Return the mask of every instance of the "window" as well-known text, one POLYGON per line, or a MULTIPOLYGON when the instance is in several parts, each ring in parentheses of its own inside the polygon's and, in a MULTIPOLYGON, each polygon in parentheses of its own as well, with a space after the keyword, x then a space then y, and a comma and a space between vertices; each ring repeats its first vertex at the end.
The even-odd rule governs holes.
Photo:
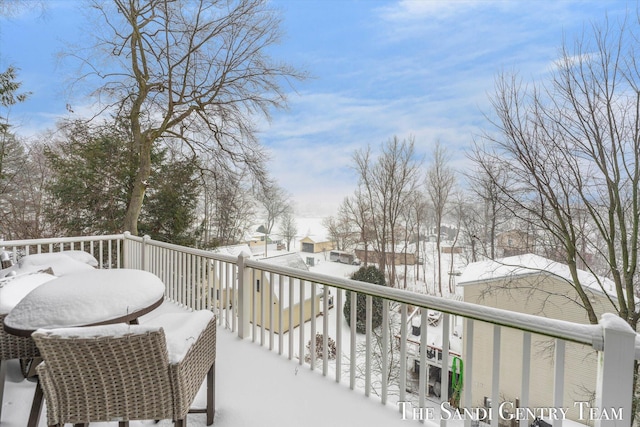
POLYGON ((258 280, 260 279, 256 280, 256 292, 260 292, 260 280, 258 280))

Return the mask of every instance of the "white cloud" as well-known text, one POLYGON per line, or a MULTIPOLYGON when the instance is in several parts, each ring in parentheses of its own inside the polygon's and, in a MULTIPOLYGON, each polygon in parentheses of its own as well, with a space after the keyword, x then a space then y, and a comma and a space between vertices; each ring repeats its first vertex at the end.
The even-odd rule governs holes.
POLYGON ((264 141, 272 153, 271 170, 282 186, 294 195, 301 210, 323 199, 322 210, 333 214, 344 197, 352 194, 357 184, 357 174, 352 168, 352 158, 355 151, 370 145, 375 152, 385 142, 394 136, 404 139, 415 137, 417 156, 428 158, 436 141, 440 140, 456 151, 469 145, 475 128, 474 124, 482 114, 473 104, 474 96, 461 97, 457 94, 451 94, 454 100, 447 102, 431 99, 427 96, 408 95, 392 100, 350 97, 343 94, 319 93, 301 93, 298 97, 291 98, 291 112, 276 116, 270 127, 264 130, 264 141))
MULTIPOLYGON (((380 2, 305 1, 273 0, 289 12, 288 27, 295 30, 279 48, 279 57, 296 66, 304 62, 315 78, 297 85, 298 92, 290 95, 289 111, 274 111, 271 124, 259 119, 260 140, 272 154, 271 168, 273 176, 295 196, 301 209, 323 200, 321 208, 332 213, 343 198, 353 192, 357 179, 350 167, 353 151, 370 144, 375 148, 392 137, 415 137, 417 150, 427 157, 437 139, 457 153, 456 164, 464 169, 463 151, 487 123, 482 114, 490 109, 487 94, 493 91, 495 75, 502 70, 516 70, 526 80, 548 73, 564 34, 570 37, 578 34, 589 20, 604 17, 603 9, 622 9, 626 3, 591 2, 588 7, 573 1, 433 0, 404 0, 380 2)), ((24 62, 24 86, 36 87, 38 93, 61 83, 44 78, 43 55, 39 55, 34 64, 24 62)), ((23 127, 42 128, 42 123, 53 123, 56 116, 48 112, 55 111, 65 114, 63 97, 54 98, 48 108, 34 109, 23 127)), ((80 105, 71 105, 78 115, 86 109, 80 105)), ((40 37, 32 42, 35 48, 43 44, 40 37)), ((2 49, 12 54, 18 54, 10 49, 2 49)))
POLYGON ((421 20, 428 18, 448 18, 462 10, 466 11, 481 6, 488 6, 499 2, 487 0, 448 1, 424 0, 400 0, 396 4, 380 7, 377 11, 382 19, 392 22, 403 22, 421 20))

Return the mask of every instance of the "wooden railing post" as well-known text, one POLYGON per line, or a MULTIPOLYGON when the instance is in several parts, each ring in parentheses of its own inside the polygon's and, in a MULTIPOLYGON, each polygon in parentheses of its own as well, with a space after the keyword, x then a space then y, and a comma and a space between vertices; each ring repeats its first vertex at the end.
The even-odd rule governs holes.
POLYGON ((238 303, 238 336, 243 339, 249 337, 251 328, 250 327, 250 299, 252 288, 251 279, 251 275, 246 266, 246 260, 251 256, 243 252, 238 257, 238 281, 237 285, 238 293, 237 299, 238 303))
POLYGON ((586 418, 595 419, 595 427, 630 426, 632 405, 635 350, 636 333, 625 320, 611 313, 605 313, 599 323, 602 327, 604 342, 604 349, 598 353, 598 366, 595 407, 591 408, 584 405, 583 414, 586 418))

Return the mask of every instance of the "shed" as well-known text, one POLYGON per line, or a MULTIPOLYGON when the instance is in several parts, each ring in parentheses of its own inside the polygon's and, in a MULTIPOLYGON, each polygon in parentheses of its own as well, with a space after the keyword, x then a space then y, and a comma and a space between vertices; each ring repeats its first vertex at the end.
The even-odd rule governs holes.
POLYGON ((335 243, 324 237, 312 235, 308 235, 300 240, 301 251, 309 253, 317 253, 326 251, 334 249, 335 243))

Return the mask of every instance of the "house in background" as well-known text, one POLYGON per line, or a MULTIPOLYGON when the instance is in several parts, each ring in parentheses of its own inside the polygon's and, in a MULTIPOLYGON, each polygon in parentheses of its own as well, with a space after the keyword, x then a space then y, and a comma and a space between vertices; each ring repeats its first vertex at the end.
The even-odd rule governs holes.
MULTIPOLYGON (((236 297, 236 291, 232 284, 235 277, 235 273, 230 265, 223 265, 212 263, 211 268, 213 282, 211 285, 215 291, 215 299, 217 307, 227 309, 232 307, 237 304, 236 297)), ((251 256, 252 250, 249 244, 239 244, 237 245, 222 246, 212 250, 212 252, 237 257, 242 253, 251 256)), ((214 298, 213 294, 209 297, 214 298)))
POLYGON ((331 241, 327 238, 322 236, 312 235, 308 235, 300 240, 300 247, 302 252, 311 253, 318 253, 332 250, 335 246, 334 242, 331 241))
MULTIPOLYGON (((418 262, 416 256, 417 246, 412 243, 407 245, 401 244, 396 246, 395 249, 389 246, 386 253, 386 263, 388 264, 395 263, 395 265, 414 265, 418 262)), ((381 255, 369 245, 367 245, 367 254, 365 254, 365 249, 364 244, 359 244, 355 249, 356 257, 361 260, 368 259, 369 262, 377 262, 377 261, 381 255)))
POLYGON ((266 245, 265 244, 266 233, 258 231, 253 231, 252 233, 246 234, 244 240, 247 245, 251 247, 262 246, 266 245))
POLYGON ((508 257, 526 254, 535 252, 535 236, 522 230, 514 229, 497 234, 496 239, 496 248, 501 257, 508 257))
MULTIPOLYGON (((575 290, 568 266, 536 255, 529 254, 493 261, 486 261, 469 264, 459 278, 458 283, 463 289, 464 301, 512 311, 579 323, 588 324, 589 320, 575 290)), ((577 409, 572 407, 574 401, 590 401, 596 388, 597 359, 595 350, 591 347, 572 343, 566 343, 564 401, 569 408, 568 418, 578 421, 579 416, 577 409)), ((481 407, 491 398, 493 353, 493 326, 480 322, 474 322, 473 350, 474 360, 473 383, 464 385, 472 387, 472 402, 462 403, 466 406, 481 407)), ((553 371, 554 341, 533 335, 531 339, 531 366, 529 407, 553 407, 553 371)), ((503 327, 500 343, 502 357, 500 361, 500 397, 514 403, 522 391, 522 332, 503 327)), ((610 280, 596 276, 586 271, 579 271, 579 278, 588 295, 598 317, 607 312, 616 312, 609 298, 615 303, 614 286, 610 280)), ((469 349, 464 348, 463 359, 469 349)))
POLYGON ((320 257, 314 256, 323 252, 325 261, 328 259, 328 252, 334 249, 335 243, 326 238, 319 235, 308 235, 300 240, 300 247, 301 255, 304 256, 304 260, 308 266, 315 266, 320 261, 320 257), (309 254, 311 255, 304 255, 309 254))
MULTIPOLYGON (((312 299, 313 285, 309 282, 303 282, 304 295, 301 295, 301 285, 299 279, 292 280, 293 292, 291 290, 289 279, 282 278, 278 275, 262 274, 256 270, 251 278, 255 292, 255 323, 258 327, 263 325, 267 329, 272 330, 272 325, 270 319, 270 304, 273 304, 273 329, 275 333, 286 333, 311 319, 314 312, 316 316, 321 314, 323 291, 322 285, 315 285, 315 298, 312 299), (280 330, 280 313, 282 309, 282 330, 280 330), (282 294, 280 290, 280 280, 282 280, 282 294), (294 321, 290 324, 290 312, 294 321), (302 303, 302 316, 300 314, 302 303), (312 311, 312 303, 315 309, 312 311)), ((261 259, 261 261, 280 266, 300 269, 308 271, 308 267, 298 253, 289 253, 284 255, 280 255, 261 259)), ((251 296, 250 309, 253 314, 254 300, 251 296)))

